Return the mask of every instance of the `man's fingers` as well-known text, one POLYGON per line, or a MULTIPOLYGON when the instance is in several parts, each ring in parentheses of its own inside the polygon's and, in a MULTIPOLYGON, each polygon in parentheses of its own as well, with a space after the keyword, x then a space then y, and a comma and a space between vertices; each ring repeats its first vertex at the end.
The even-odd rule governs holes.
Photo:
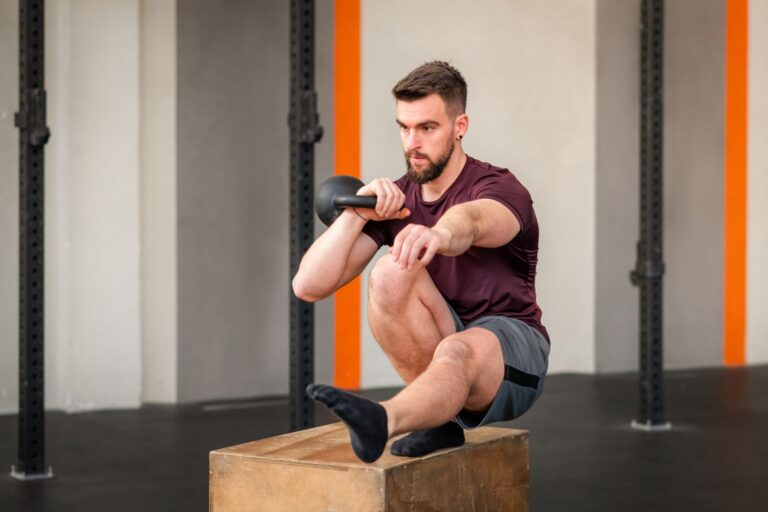
POLYGON ((432 261, 440 246, 440 239, 438 235, 429 228, 421 225, 413 224, 409 224, 399 232, 394 241, 390 251, 394 261, 399 264, 401 269, 411 270, 420 266, 426 266, 432 261))
POLYGON ((404 242, 402 255, 401 260, 401 268, 406 269, 410 269, 412 263, 414 250, 418 250, 417 248, 419 240, 419 235, 416 233, 414 233, 404 242))
POLYGON ((412 229, 409 233, 404 236, 402 241, 400 250, 396 261, 399 263, 401 268, 404 269, 407 267, 410 255, 411 248, 414 242, 413 231, 412 229))
POLYGON ((399 254, 400 242, 399 238, 396 238, 393 244, 390 249, 390 254, 392 257, 394 262, 398 261, 399 254))
POLYGON ((397 219, 403 219, 409 215, 410 211, 404 213, 401 211, 405 202, 405 195, 395 183, 388 179, 384 178, 379 178, 374 180, 370 183, 360 188, 357 193, 359 195, 376 196, 377 200, 373 211, 378 218, 374 220, 397 219))
POLYGON ((419 258, 429 242, 431 236, 428 229, 420 226, 420 229, 414 231, 409 238, 410 242, 407 253, 403 252, 401 259, 404 265, 407 270, 412 270, 418 263, 419 258))
POLYGON ((399 218, 399 210, 403 207, 405 200, 405 196, 403 192, 393 183, 391 183, 392 189, 392 198, 391 209, 388 213, 388 215, 394 218, 399 218))
POLYGON ((390 252, 392 255, 395 262, 398 262, 400 255, 402 247, 404 236, 410 229, 412 225, 408 225, 397 235, 391 248, 390 252))
POLYGON ((425 251, 423 256, 419 259, 419 265, 426 267, 430 263, 437 252, 439 245, 439 240, 433 239, 427 247, 425 251))
POLYGON ((428 247, 430 239, 430 232, 422 231, 414 241, 411 248, 407 264, 407 269, 411 270, 419 264, 419 258, 424 250, 428 247))
POLYGON ((422 231, 422 226, 416 226, 414 225, 404 238, 399 258, 399 261, 402 269, 408 269, 412 259, 412 254, 416 245, 418 244, 422 231))
POLYGON ((396 189, 398 187, 391 182, 386 182, 387 194, 384 216, 391 217, 395 213, 394 206, 397 200, 396 189))
POLYGON ((393 210, 392 215, 397 215, 401 208, 403 208, 405 201, 405 194, 393 183, 394 190, 393 203, 393 210))
POLYGON ((382 219, 391 218, 393 213, 392 205, 396 200, 395 194, 398 189, 390 180, 384 179, 378 179, 371 183, 375 185, 377 200, 377 202, 375 210, 377 215, 382 219))
POLYGON ((375 210, 377 214, 381 217, 385 216, 387 197, 387 190, 386 183, 380 180, 375 180, 376 188, 377 202, 375 210))

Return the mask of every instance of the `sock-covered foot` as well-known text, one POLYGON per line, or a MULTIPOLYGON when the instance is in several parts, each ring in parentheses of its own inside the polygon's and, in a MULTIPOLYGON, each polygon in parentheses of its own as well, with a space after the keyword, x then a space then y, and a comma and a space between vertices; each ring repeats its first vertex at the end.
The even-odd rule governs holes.
POLYGON ((306 389, 307 394, 313 399, 322 403, 344 422, 349 431, 353 449, 358 458, 365 462, 373 462, 381 456, 388 440, 388 426, 386 409, 378 403, 331 386, 310 384, 306 389))
POLYGON ((394 455, 399 456, 416 457, 428 454, 440 449, 452 447, 461 446, 465 441, 463 430, 457 423, 449 422, 441 426, 429 429, 415 431, 396 441, 391 445, 390 452, 394 455))

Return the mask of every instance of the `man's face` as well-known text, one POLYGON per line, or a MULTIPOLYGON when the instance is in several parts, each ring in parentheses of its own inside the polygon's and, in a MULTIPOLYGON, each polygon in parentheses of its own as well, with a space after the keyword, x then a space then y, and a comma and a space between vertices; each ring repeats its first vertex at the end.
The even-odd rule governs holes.
POLYGON ((424 184, 438 178, 442 173, 454 150, 455 132, 455 121, 447 114, 445 102, 436 94, 432 94, 423 98, 412 101, 397 101, 397 122, 400 127, 400 134, 403 145, 408 175, 411 180, 419 184, 424 184))

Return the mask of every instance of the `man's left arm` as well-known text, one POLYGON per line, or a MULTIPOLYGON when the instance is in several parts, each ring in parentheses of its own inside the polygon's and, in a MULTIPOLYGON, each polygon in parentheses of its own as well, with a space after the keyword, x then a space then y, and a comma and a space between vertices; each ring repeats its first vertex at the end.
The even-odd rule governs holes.
POLYGON ((522 230, 519 221, 508 207, 493 199, 480 199, 452 206, 432 228, 411 223, 398 233, 390 251, 394 259, 403 268, 412 269, 418 266, 427 266, 436 253, 448 256, 458 256, 473 246, 492 248, 503 246, 512 240, 522 230))

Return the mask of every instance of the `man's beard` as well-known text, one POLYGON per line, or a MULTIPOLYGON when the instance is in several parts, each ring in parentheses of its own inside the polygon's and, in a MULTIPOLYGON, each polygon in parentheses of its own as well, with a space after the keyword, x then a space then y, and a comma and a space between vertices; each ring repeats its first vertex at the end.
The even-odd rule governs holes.
POLYGON ((432 181, 441 176, 454 150, 454 143, 451 137, 447 151, 434 162, 425 155, 414 151, 404 153, 405 157, 407 169, 407 176, 415 183, 421 185, 432 181), (427 167, 422 171, 416 171, 411 164, 410 158, 415 156, 425 158, 428 163, 427 167))

